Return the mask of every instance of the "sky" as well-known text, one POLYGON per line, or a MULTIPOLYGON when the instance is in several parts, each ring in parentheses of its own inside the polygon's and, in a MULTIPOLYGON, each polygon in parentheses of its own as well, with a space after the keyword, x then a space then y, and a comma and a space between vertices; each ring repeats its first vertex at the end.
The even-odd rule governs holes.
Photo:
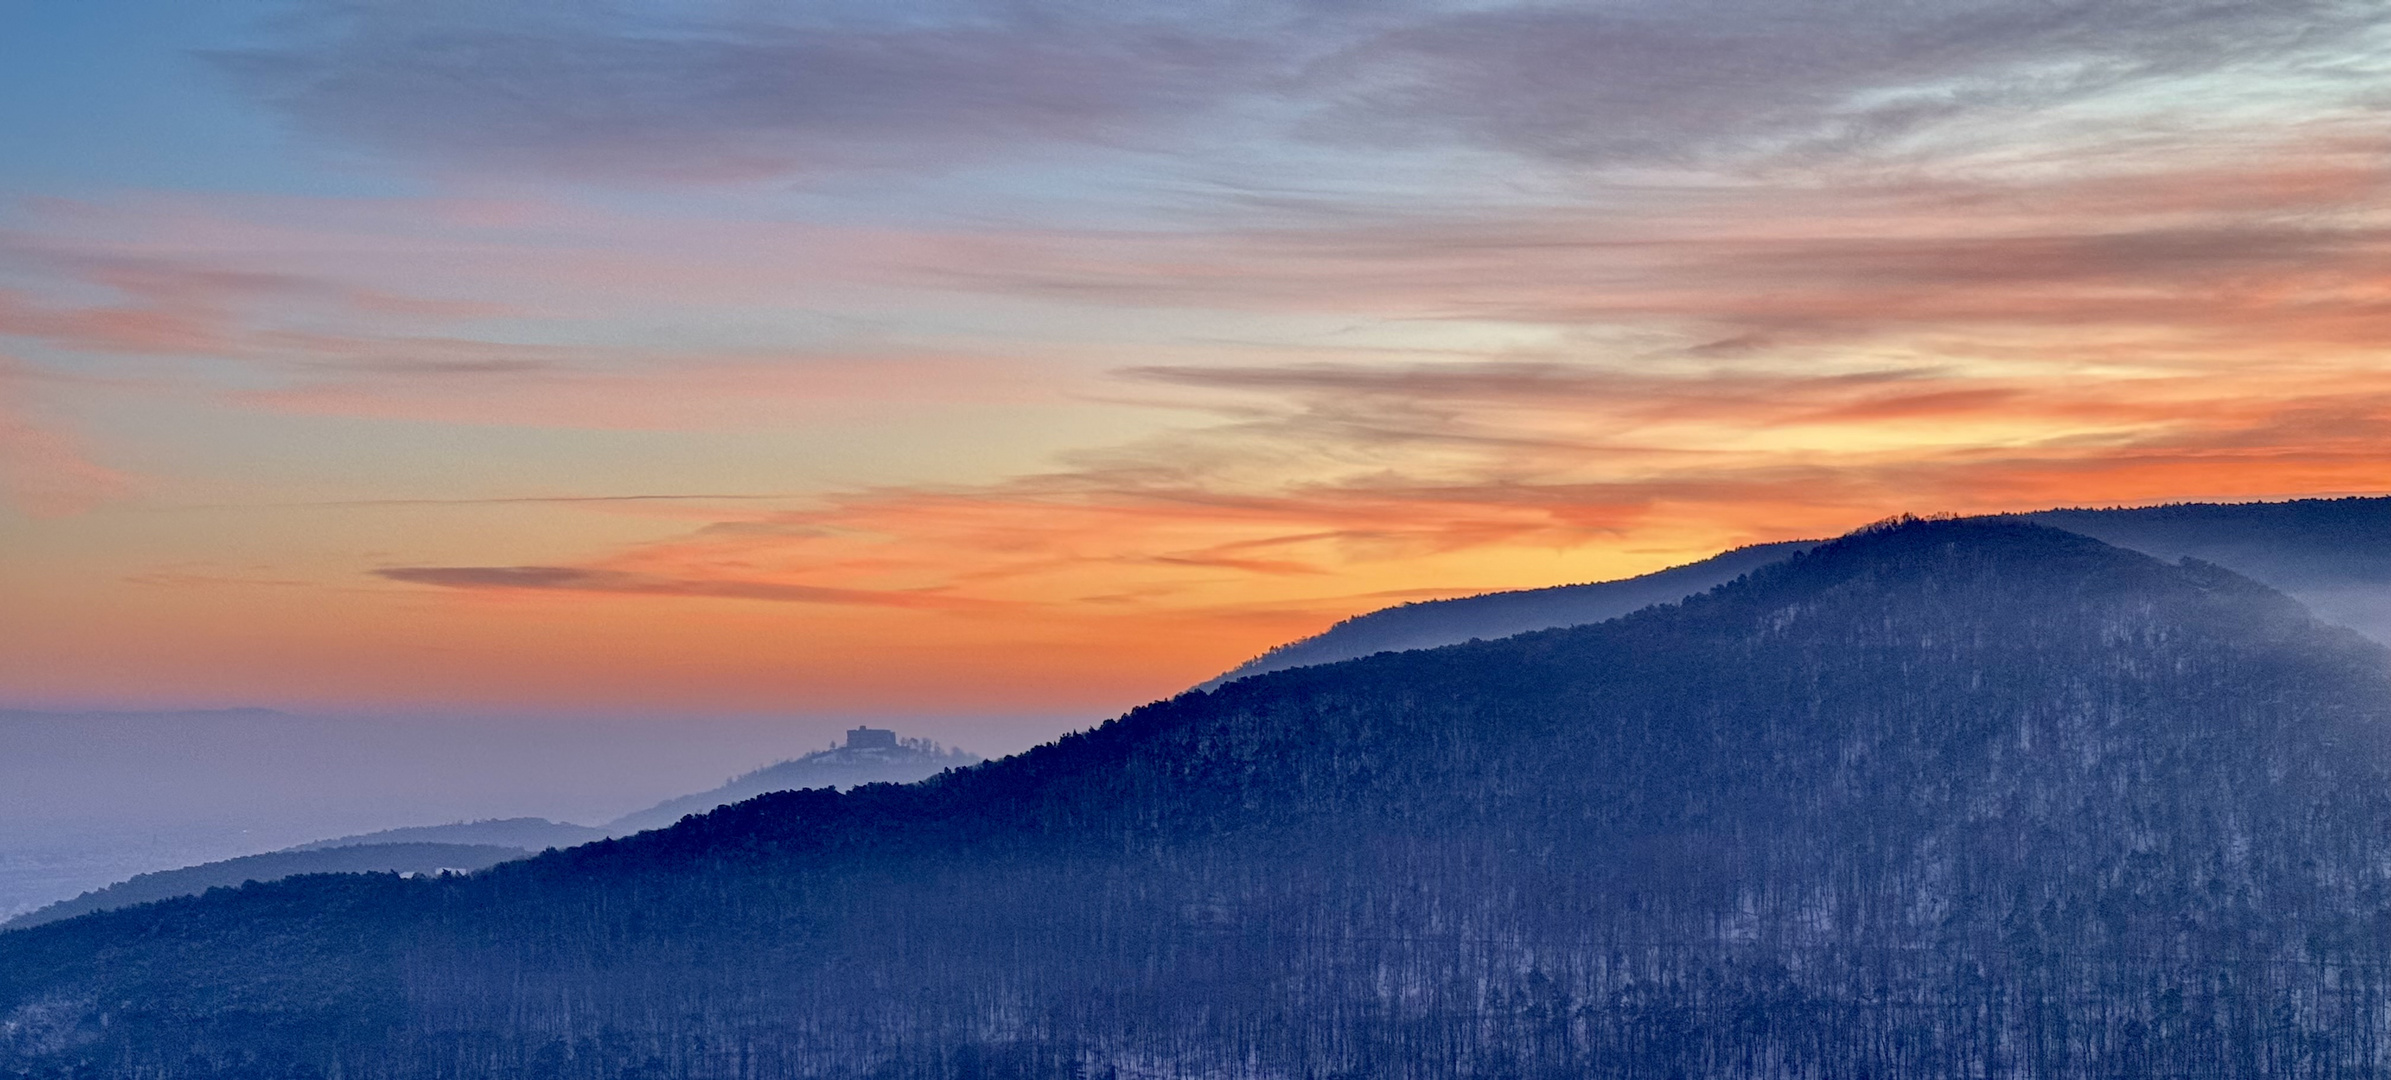
POLYGON ((1480 0, 877 1, 0 3, 0 706, 23 709, 272 708, 341 713, 1054 717, 1057 732, 1183 688, 1351 614, 1409 600, 1627 576, 1761 541, 1830 535, 1891 514, 2391 492, 2390 7, 2319 0, 1633 0, 1553 5, 1480 0))

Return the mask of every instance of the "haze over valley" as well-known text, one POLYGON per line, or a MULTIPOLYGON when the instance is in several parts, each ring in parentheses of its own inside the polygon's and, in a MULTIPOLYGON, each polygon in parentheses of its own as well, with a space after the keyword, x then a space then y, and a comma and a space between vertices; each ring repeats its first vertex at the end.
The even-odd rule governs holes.
POLYGON ((768 793, 667 827, 457 874, 323 874, 102 912, 0 932, 0 1005, 15 1003, 5 1049, 21 1067, 188 1074, 323 1069, 374 1074, 970 1075, 1118 1072, 1225 1076, 1252 1061, 1291 1075, 1388 1068, 1437 1076, 1592 1071, 1629 1075, 2098 1075, 2367 1074, 2391 1047, 2377 925, 2391 899, 2377 844, 2391 827, 2391 651, 2216 563, 2163 560, 2012 518, 1886 522, 1766 564, 1704 594, 1599 623, 1266 673, 1176 697, 1012 757, 910 784, 768 793))
MULTIPOLYGON (((770 792, 917 780, 983 759, 868 724, 849 729, 833 747, 737 774, 721 785, 616 815, 586 807, 618 806, 690 772, 656 765, 791 736, 782 724, 601 725, 555 721, 539 742, 501 747, 478 725, 452 724, 438 742, 424 743, 422 725, 317 720, 253 710, 128 716, 9 714, 16 761, 47 766, 48 802, 28 775, 17 785, 17 829, 0 844, 0 926, 19 925, 291 874, 346 871, 465 872, 557 848, 669 826, 682 818, 770 792), (354 756, 325 788, 309 791, 289 762, 312 755, 310 742, 354 756), (468 807, 519 808, 542 799, 562 819, 466 815, 446 824, 388 824, 432 820, 468 807), (67 791, 138 793, 102 807, 64 800, 67 791), (383 827, 326 837, 345 823, 378 822, 383 827), (377 783, 392 790, 365 795, 360 787, 377 783)), ((2391 499, 2347 499, 2251 504, 2183 504, 2147 509, 2053 511, 2018 515, 2167 559, 2199 558, 2286 590, 2323 618, 2391 646, 2391 499)), ((1630 579, 1408 604, 1352 616, 1317 636, 1284 645, 1200 685, 1204 690, 1272 671, 1600 622, 1694 597, 1817 546, 1798 541, 1747 548, 1630 579)))
POLYGON ((0 1080, 2382 1080, 2391 1074, 2391 11, 2382 0, 521 0, 116 0, 0 5, 0 1080))
MULTIPOLYGON (((133 876, 390 830, 499 818, 532 818, 603 826, 673 798, 687 799, 773 761, 798 758, 841 741, 853 722, 834 717, 792 722, 776 718, 694 719, 675 722, 593 719, 505 720, 295 716, 265 709, 208 712, 128 714, 0 713, 0 922, 133 876)), ((405 835, 389 838, 544 847, 604 835, 602 827, 580 831, 405 835)), ((836 784, 891 778, 888 772, 844 773, 796 775, 795 783, 836 784)), ((910 731, 945 731, 937 718, 915 718, 910 731)), ((1007 728, 991 725, 970 729, 982 738, 1002 737, 1007 728)), ((1020 743, 1041 730, 1015 718, 1020 743)))

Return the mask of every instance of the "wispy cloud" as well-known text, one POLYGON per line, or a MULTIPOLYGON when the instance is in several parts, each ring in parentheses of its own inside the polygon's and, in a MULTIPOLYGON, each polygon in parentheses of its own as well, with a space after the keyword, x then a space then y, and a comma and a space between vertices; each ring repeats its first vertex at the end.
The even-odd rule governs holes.
POLYGON ((1391 369, 1300 364, 1278 369, 1141 369, 1134 377, 1250 396, 1218 425, 1078 456, 1077 468, 980 487, 874 489, 827 498, 810 510, 763 510, 571 567, 383 573, 398 581, 491 588, 543 588, 829 602, 813 590, 863 588, 865 596, 933 596, 959 614, 975 602, 1029 621, 1176 621, 1227 637, 1251 632, 1239 619, 1333 619, 1367 582, 1392 592, 1442 578, 1490 581, 1524 553, 1642 549, 1660 563, 1741 542, 1828 534, 1897 510, 1995 511, 2055 504, 2377 490, 2391 485, 2379 448, 2391 424, 2391 382, 2123 375, 2062 385, 1923 370, 1754 380, 1636 375, 1512 363, 1391 369))
POLYGON ((32 404, 30 390, 34 380, 19 364, 0 356, 0 489, 18 511, 38 517, 71 516, 134 493, 137 479, 130 473, 92 461, 84 441, 65 427, 41 418, 32 404))
POLYGON ((402 567, 381 569, 374 573, 389 580, 467 590, 524 590, 611 593, 648 596, 699 597, 797 603, 906 608, 950 608, 975 606, 970 602, 923 592, 876 591, 760 581, 679 579, 598 569, 548 566, 509 567, 402 567))
POLYGON ((916 690, 923 657, 1029 700, 1090 678, 1156 693, 1387 598, 1628 574, 1742 542, 1828 534, 1892 512, 2391 490, 2383 449, 2391 435, 2391 190, 2380 107, 2391 87, 2391 13, 2375 2, 2150 0, 1636 0, 1599 4, 1297 0, 511 4, 347 0, 306 9, 208 62, 331 161, 420 192, 402 197, 131 193, 15 205, 0 239, 0 336, 30 371, 94 375, 81 389, 0 400, 12 498, 58 513, 127 491, 110 439, 156 452, 181 430, 241 433, 169 502, 307 518, 305 552, 334 520, 360 533, 337 555, 216 558, 258 582, 312 580, 375 634, 477 634, 492 682, 513 678, 555 627, 603 653, 659 620, 706 644, 681 670, 702 693, 725 679, 916 690), (575 499, 552 492, 778 492, 770 498, 575 499))
POLYGON ((1338 4, 1269 0, 1163 5, 972 0, 884 5, 819 4, 772 13, 749 5, 400 3, 354 0, 287 21, 274 41, 213 56, 245 86, 313 132, 465 167, 561 176, 712 180, 1052 155, 1065 146, 1185 146, 1206 122, 1283 143, 1420 149, 1473 144, 1533 159, 1572 163, 1730 163, 1843 156, 1860 151, 1982 148, 1990 126, 2051 122, 2045 136, 2063 132, 2063 109, 2090 100, 2133 103, 2142 117, 2197 115, 2207 80, 2230 75, 2246 109, 2254 93, 2316 101, 2352 90, 2351 56, 2364 54, 2386 22, 2379 5, 2338 0, 2238 2, 1942 0, 1897 4, 1702 0, 1569 6, 1523 3, 1338 4))
MULTIPOLYGON (((275 245, 290 238, 288 225, 211 223, 205 242, 176 250, 161 239, 178 224, 130 213, 117 227, 155 226, 136 251, 99 237, 0 235, 0 265, 45 287, 0 288, 0 338, 39 343, 55 354, 107 361, 129 381, 208 395, 229 405, 272 412, 508 426, 614 429, 679 429, 784 423, 804 411, 866 402, 991 401, 1052 397, 1022 378, 1009 355, 873 340, 832 348, 815 339, 784 348, 742 344, 653 345, 615 343, 602 320, 527 317, 537 303, 418 294, 373 283, 383 239, 335 233, 304 237, 340 254, 277 261, 275 245), (533 339, 557 333, 601 339, 583 343, 533 339)), ((577 252, 518 252, 532 264, 476 282, 494 289, 543 288, 588 268, 577 252)), ((462 239, 444 258, 471 258, 473 243, 462 239)))
MULTIPOLYGON (((2168 86, 2187 105, 2200 79, 2231 71, 2244 93, 2298 95, 2309 110, 2328 86, 2270 87, 2257 77, 2268 72, 2286 79, 2345 60, 2387 22, 2378 5, 2327 0, 2274 4, 2003 0, 1929 0, 1889 5, 1858 0, 1790 5, 1759 0, 1684 0, 1571 7, 1529 4, 1478 5, 1375 34, 1336 59, 1340 130, 1409 145, 1429 134, 1563 162, 1749 165, 1757 161, 1814 163, 1860 153, 1980 150, 1998 137, 1983 127, 2050 124, 2063 107, 2095 98, 2133 102, 2137 93, 2168 86)), ((2177 102, 2141 101, 2143 118, 2183 108, 2177 102)))
POLYGON ((292 22, 281 43, 212 55, 237 80, 312 131, 476 168, 651 180, 721 180, 859 167, 921 166, 1019 154, 1026 145, 1129 140, 1206 111, 1225 85, 1249 84, 1270 66, 1272 39, 1232 26, 1156 17, 1167 9, 1089 6, 1069 13, 1008 4, 917 5, 910 11, 832 4, 778 12, 728 6, 350 2, 292 22))

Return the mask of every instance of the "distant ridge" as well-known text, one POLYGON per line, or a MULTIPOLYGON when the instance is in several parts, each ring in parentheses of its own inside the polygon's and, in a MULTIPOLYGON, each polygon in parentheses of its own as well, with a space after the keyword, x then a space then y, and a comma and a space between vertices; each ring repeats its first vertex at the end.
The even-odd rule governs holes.
POLYGON ((1353 616, 1312 637, 1282 645, 1198 687, 1207 690, 1238 679, 1284 669, 1337 662, 1385 652, 1437 647, 1477 639, 1493 640, 1531 631, 1602 622, 1657 604, 1680 601, 1816 546, 1821 541, 1804 540, 1745 546, 1696 562, 1620 580, 1491 593, 1467 597, 1410 603, 1353 616))
POLYGON ((283 849, 287 852, 306 852, 364 845, 436 844, 441 845, 490 845, 534 852, 553 847, 568 847, 607 837, 608 833, 602 829, 534 817, 500 818, 442 825, 405 827, 312 842, 283 849))
POLYGON ((271 852, 146 873, 1 921, 0 929, 19 929, 98 911, 127 907, 252 882, 272 882, 300 875, 352 873, 427 873, 441 870, 476 871, 552 849, 567 848, 672 825, 683 818, 771 792, 812 788, 847 789, 869 783, 911 783, 950 769, 980 763, 981 757, 922 739, 901 738, 892 730, 861 727, 849 731, 847 744, 745 773, 710 791, 679 797, 595 827, 530 816, 397 828, 320 840, 271 852))
POLYGON ((848 732, 846 744, 784 761, 735 777, 717 789, 672 799, 607 823, 602 832, 617 836, 670 826, 689 815, 700 814, 770 792, 816 788, 845 789, 868 783, 911 783, 929 778, 947 770, 981 763, 979 756, 921 739, 901 739, 891 730, 859 727, 848 732))
POLYGON ((15 930, 95 912, 202 893, 210 889, 237 887, 249 881, 273 881, 303 874, 350 873, 433 873, 441 871, 471 872, 534 853, 516 847, 434 843, 352 844, 326 850, 295 850, 253 855, 172 870, 148 873, 50 905, 0 923, 0 929, 15 930))
POLYGON ((228 707, 211 709, 113 710, 57 710, 0 708, 0 720, 120 719, 130 720, 238 719, 243 718, 266 719, 292 719, 293 714, 266 707, 228 707))
POLYGON ((2391 903, 2391 653, 2208 561, 2167 562, 2023 520, 1902 520, 1864 529, 1685 601, 1590 625, 1275 672, 1146 706, 1094 729, 925 783, 769 794, 652 832, 522 859, 467 877, 310 876, 0 933, 0 1076, 179 1079, 253 1076, 504 1077, 738 1076, 774 1080, 1033 1080, 1046 1077, 1489 1078, 2360 1077, 2391 1075, 2391 983, 2381 915, 2391 903))
POLYGON ((2289 594, 2327 621, 2355 629, 2377 641, 2391 645, 2391 497, 2350 497, 2245 503, 2182 503, 2119 509, 2057 509, 2014 516, 2169 560, 2191 557, 2225 567, 2289 594))
MULTIPOLYGON (((1969 520, 2032 521, 2168 560, 2190 557, 2225 567, 2298 598, 2324 619, 2391 645, 2391 497, 2353 497, 2241 503, 2180 503, 2130 508, 2070 508, 1985 516, 1969 520)), ((1677 602, 1817 546, 1818 541, 1793 541, 1740 547, 1698 562, 1615 581, 1491 593, 1468 597, 1405 604, 1351 616, 1318 635, 1279 646, 1196 688, 1208 690, 1254 675, 1369 656, 1606 621, 1656 604, 1677 602)))

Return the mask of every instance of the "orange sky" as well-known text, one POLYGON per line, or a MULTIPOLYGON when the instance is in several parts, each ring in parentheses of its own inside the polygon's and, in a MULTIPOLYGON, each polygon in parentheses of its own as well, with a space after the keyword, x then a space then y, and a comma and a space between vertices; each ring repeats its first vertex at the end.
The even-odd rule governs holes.
POLYGON ((136 43, 59 21, 22 36, 66 61, 16 68, 15 144, 46 147, 0 180, 0 705, 729 713, 1049 713, 1079 722, 1172 692, 1350 614, 1410 599, 1626 576, 1754 542, 1832 534, 1890 514, 2391 492, 2391 142, 2380 129, 2384 16, 2297 3, 2195 28, 2158 5, 2003 23, 1957 2, 1781 18, 1764 4, 1622 5, 1642 54, 1611 53, 1627 25, 1550 9, 1395 7, 1372 19, 1129 5, 1084 19, 1066 47, 1001 21, 892 30, 840 5, 801 32, 724 20, 709 31, 844 60, 853 91, 725 75, 737 58, 607 21, 365 4, 350 22, 312 25, 186 14, 136 43), (485 35, 509 96, 442 96, 478 78, 415 46, 438 35, 485 35), (603 55, 658 67, 619 84, 524 44, 603 55), (1186 70, 1124 61, 1167 24, 1186 70), (1265 47, 1238 27, 1284 14, 1290 36, 1265 47))

